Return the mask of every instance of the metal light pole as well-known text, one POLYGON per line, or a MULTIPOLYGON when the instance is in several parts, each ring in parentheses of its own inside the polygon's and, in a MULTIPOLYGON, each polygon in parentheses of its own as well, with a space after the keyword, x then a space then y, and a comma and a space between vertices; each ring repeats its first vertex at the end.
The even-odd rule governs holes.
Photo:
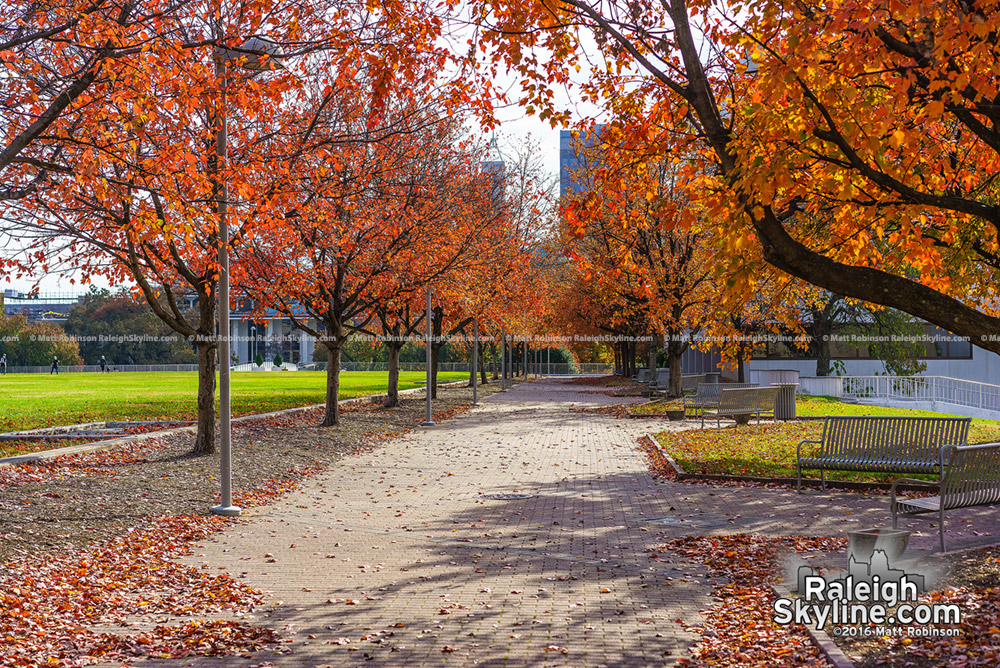
POLYGON ((237 50, 217 49, 214 55, 217 76, 222 81, 222 100, 219 126, 216 139, 217 165, 220 176, 217 203, 219 226, 218 260, 220 268, 218 295, 219 307, 219 342, 218 351, 220 366, 219 374, 220 400, 220 459, 221 503, 209 509, 211 513, 224 516, 239 516, 242 509, 232 503, 231 463, 232 459, 231 435, 230 332, 230 287, 228 246, 229 234, 227 218, 228 208, 228 184, 226 180, 228 132, 227 119, 227 77, 229 60, 240 60, 243 67, 252 70, 283 69, 284 65, 279 57, 276 44, 260 38, 254 37, 249 39, 237 50), (262 60, 261 55, 268 56, 262 60))
POLYGON ((503 327, 501 330, 501 358, 500 362, 501 370, 501 388, 500 392, 507 392, 507 381, 506 377, 507 373, 506 358, 506 335, 503 327))
POLYGON ((213 514, 228 516, 237 516, 241 514, 241 508, 232 504, 231 456, 230 348, 230 305, 228 244, 229 240, 227 216, 228 210, 228 184, 224 174, 227 164, 228 129, 227 124, 227 60, 220 51, 215 56, 217 74, 222 80, 222 100, 219 126, 216 139, 217 167, 221 177, 218 191, 217 210, 219 220, 218 243, 218 260, 220 268, 218 293, 219 309, 219 342, 218 346, 220 387, 220 459, 221 503, 210 509, 213 514))
POLYGON ((432 337, 433 333, 432 326, 432 296, 431 291, 428 287, 427 293, 426 314, 426 417, 420 426, 434 426, 435 423, 432 418, 432 337))
POLYGON ((479 343, 477 319, 474 316, 473 323, 473 340, 472 363, 472 372, 473 370, 472 381, 473 397, 472 406, 478 406, 478 382, 479 368, 478 349, 479 343))

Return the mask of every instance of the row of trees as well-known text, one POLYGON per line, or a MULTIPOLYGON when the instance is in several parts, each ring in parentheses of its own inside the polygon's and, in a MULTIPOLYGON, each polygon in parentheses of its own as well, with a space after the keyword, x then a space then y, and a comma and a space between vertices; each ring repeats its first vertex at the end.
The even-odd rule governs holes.
POLYGON ((325 425, 338 423, 338 357, 350 333, 375 330, 404 337, 421 326, 425 291, 433 289, 436 333, 467 332, 475 314, 483 314, 483 327, 496 328, 506 309, 531 307, 534 234, 542 209, 523 205, 539 196, 529 179, 505 188, 502 176, 480 169, 482 151, 466 137, 463 111, 474 98, 460 58, 441 46, 442 23, 421 3, 326 2, 322 0, 187 2, 156 0, 39 3, 23 0, 0 7, 0 54, 10 68, 0 103, 6 146, 0 158, 8 248, 21 250, 5 264, 10 275, 71 270, 85 281, 99 273, 115 284, 134 285, 152 312, 176 333, 195 341, 199 366, 197 454, 215 450, 216 306, 222 245, 233 260, 232 281, 262 309, 276 308, 319 339, 330 360, 325 425), (260 52, 269 45, 259 35, 281 46, 281 54, 260 52), (182 307, 190 294, 198 296, 195 310, 182 307), (231 234, 220 236, 224 217, 231 234))
MULTIPOLYGON (((668 161, 642 163, 637 170, 611 174, 607 156, 613 153, 597 128, 576 142, 577 160, 565 201, 560 243, 574 260, 553 276, 564 328, 589 328, 622 337, 616 353, 622 374, 635 373, 636 351, 662 347, 666 365, 671 369, 672 393, 680 394, 680 364, 683 353, 697 341, 721 352, 722 359, 735 365, 740 381, 745 380, 744 362, 762 345, 754 341, 773 333, 798 341, 786 347, 817 358, 816 375, 826 375, 832 371, 830 338, 835 336, 882 337, 922 334, 914 319, 894 309, 874 307, 816 288, 758 263, 760 273, 751 278, 756 293, 734 303, 730 297, 747 280, 739 276, 719 247, 723 232, 700 211, 699 202, 691 200, 680 169, 668 161)), ((869 353, 885 362, 888 372, 917 372, 922 348, 918 342, 884 343, 875 341, 867 346, 869 353)))
MULTIPOLYGON (((359 3, 321 0, 54 2, 17 1, 0 7, 0 53, 7 69, 0 106, 5 143, 0 154, 8 235, 24 252, 7 266, 11 273, 69 268, 137 285, 150 307, 174 331, 197 340, 201 374, 198 451, 213 449, 217 249, 222 243, 239 261, 234 276, 262 306, 279 307, 306 327, 305 314, 323 323, 322 343, 335 361, 350 333, 371 327, 404 337, 418 328, 423 292, 434 287, 436 334, 464 332, 478 313, 494 331, 501 321, 523 332, 537 282, 533 271, 547 255, 535 248, 544 207, 537 206, 536 183, 497 189, 462 139, 461 111, 472 108, 487 126, 493 123, 491 102, 504 97, 491 80, 504 67, 522 77, 523 105, 554 123, 570 119, 554 89, 565 86, 601 108, 606 120, 592 192, 571 205, 561 236, 576 260, 557 274, 565 309, 611 332, 667 334, 672 368, 687 342, 673 331, 742 333, 762 324, 795 326, 794 311, 833 294, 897 308, 999 351, 995 293, 1000 217, 992 203, 1000 140, 994 109, 997 13, 991 1, 946 5, 930 0, 863 8, 851 3, 729 2, 479 2, 462 4, 460 34, 472 49, 450 50, 445 39, 453 3, 359 3), (246 37, 265 33, 282 46, 281 60, 248 49, 246 37), (178 296, 197 293, 198 311, 183 312, 178 296), (226 215, 233 235, 221 240, 219 221, 226 215)), ((331 364, 326 424, 338 421, 336 363, 331 364)))
MULTIPOLYGON (((994 204, 996 176, 1000 167, 1000 121, 995 112, 998 70, 997 5, 992 0, 953 4, 929 0, 893 3, 677 0, 653 3, 568 1, 555 4, 544 2, 473 3, 489 29, 479 32, 484 62, 513 69, 525 80, 523 103, 544 118, 568 121, 570 110, 553 91, 566 85, 602 109, 602 166, 595 175, 599 188, 571 206, 567 234, 574 238, 584 276, 613 276, 615 280, 591 282, 592 309, 609 309, 600 319, 604 327, 669 332, 679 309, 691 309, 682 321, 688 331, 794 326, 802 311, 822 315, 826 304, 847 299, 876 305, 865 316, 876 328, 886 305, 1000 352, 994 334, 999 325, 996 294, 1000 217, 994 204), (669 278, 657 267, 659 247, 690 264, 684 280, 669 278), (709 286, 710 304, 698 294, 698 286, 709 286)), ((579 125, 588 133, 592 118, 579 125)))

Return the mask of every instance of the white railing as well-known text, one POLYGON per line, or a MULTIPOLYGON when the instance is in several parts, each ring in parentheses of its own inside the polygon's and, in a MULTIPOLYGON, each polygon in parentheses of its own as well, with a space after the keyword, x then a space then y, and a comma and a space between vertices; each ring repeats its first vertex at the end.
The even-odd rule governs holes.
POLYGON ((843 391, 842 396, 857 399, 888 399, 900 401, 908 401, 941 402, 985 410, 1000 411, 1000 386, 972 381, 940 376, 841 376, 843 391))
POLYGON ((285 362, 280 367, 276 366, 271 361, 267 361, 259 366, 255 363, 247 363, 235 364, 230 368, 234 372, 259 371, 272 371, 276 370, 293 371, 299 370, 297 364, 285 362))

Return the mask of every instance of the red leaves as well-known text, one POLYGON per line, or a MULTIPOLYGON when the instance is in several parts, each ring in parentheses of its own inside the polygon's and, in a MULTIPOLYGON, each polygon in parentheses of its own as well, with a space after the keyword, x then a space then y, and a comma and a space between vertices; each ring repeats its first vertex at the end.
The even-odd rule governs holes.
POLYGON ((773 666, 820 665, 826 663, 819 650, 800 627, 784 627, 775 625, 771 620, 774 595, 769 585, 778 569, 777 562, 779 552, 791 549, 804 552, 823 550, 831 551, 843 547, 844 539, 795 537, 783 538, 769 538, 753 535, 686 537, 672 541, 660 548, 678 553, 708 566, 714 575, 724 576, 729 583, 714 587, 713 595, 717 603, 705 612, 706 619, 702 626, 686 629, 704 636, 692 650, 692 658, 679 660, 679 664, 693 668, 704 666, 731 666, 735 668, 769 668, 773 666))
POLYGON ((7 565, 0 581, 0 633, 4 646, 0 667, 29 667, 55 665, 85 665, 101 659, 143 656, 225 655, 237 650, 255 649, 280 641, 272 631, 230 621, 188 621, 178 626, 157 625, 147 632, 117 634, 92 632, 91 627, 120 624, 124 627, 155 616, 207 614, 227 611, 239 614, 252 610, 264 596, 225 574, 212 576, 172 560, 189 552, 189 544, 224 528, 228 521, 214 517, 175 517, 161 519, 154 525, 84 549, 71 550, 63 554, 33 555, 7 565))
POLYGON ((71 477, 115 475, 115 470, 124 465, 145 461, 148 453, 167 446, 163 442, 153 439, 123 444, 108 450, 70 455, 65 455, 52 459, 5 467, 0 467, 0 486, 14 486, 38 482, 55 477, 71 477))

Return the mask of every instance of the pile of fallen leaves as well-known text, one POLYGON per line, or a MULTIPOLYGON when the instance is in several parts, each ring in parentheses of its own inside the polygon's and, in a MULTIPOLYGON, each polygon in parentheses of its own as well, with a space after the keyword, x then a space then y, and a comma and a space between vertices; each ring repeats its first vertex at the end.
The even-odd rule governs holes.
POLYGON ((608 415, 617 418, 627 418, 632 417, 627 413, 626 404, 608 404, 610 405, 595 407, 575 407, 569 408, 570 412, 591 414, 608 415))
POLYGON ((57 554, 30 554, 7 564, 0 580, 0 635, 4 650, 0 666, 22 667, 86 665, 104 660, 143 656, 219 655, 252 650, 281 641, 272 631, 232 621, 204 622, 188 618, 177 625, 152 624, 165 616, 187 616, 227 611, 241 616, 260 603, 264 594, 224 575, 211 575, 174 561, 189 552, 190 544, 226 527, 227 521, 219 517, 165 517, 148 526, 84 549, 76 549, 57 554), (122 627, 123 633, 95 632, 93 627, 122 627), (133 625, 142 628, 136 632, 126 630, 133 625))
MULTIPOLYGON (((958 605, 962 615, 961 622, 957 627, 961 634, 953 637, 926 637, 886 636, 861 639, 834 638, 859 667, 915 667, 920 668, 960 666, 1000 666, 1000 546, 969 552, 960 562, 950 557, 947 564, 951 572, 945 578, 940 589, 919 596, 919 603, 958 605)), ((950 628, 942 624, 938 628, 950 628)))
POLYGON ((643 436, 638 441, 638 448, 645 453, 648 465, 655 478, 665 480, 676 480, 677 473, 675 468, 664 455, 652 438, 648 436, 643 436))
POLYGON ((771 668, 775 666, 821 666, 829 665, 804 629, 797 625, 779 626, 772 621, 772 607, 775 595, 770 587, 780 569, 778 562, 781 553, 791 551, 805 553, 843 549, 844 539, 804 537, 769 538, 756 535, 686 537, 676 539, 659 548, 705 564, 715 577, 725 577, 726 583, 714 586, 713 593, 715 604, 703 612, 706 618, 700 626, 686 626, 687 630, 700 634, 703 638, 691 651, 691 658, 680 659, 678 663, 689 668, 729 666, 736 668, 771 668))
POLYGON ((874 665, 891 667, 914 666, 1000 666, 1000 587, 951 587, 938 591, 930 592, 920 597, 919 602, 933 604, 957 604, 963 613, 960 628, 961 634, 955 637, 880 637, 877 642, 885 647, 890 654, 875 661, 874 665))
POLYGON ((86 453, 69 454, 50 459, 29 462, 22 464, 0 467, 0 486, 15 486, 47 480, 87 476, 114 476, 122 467, 148 461, 149 453, 167 447, 163 441, 155 439, 147 439, 140 441, 122 444, 110 449, 86 453))

